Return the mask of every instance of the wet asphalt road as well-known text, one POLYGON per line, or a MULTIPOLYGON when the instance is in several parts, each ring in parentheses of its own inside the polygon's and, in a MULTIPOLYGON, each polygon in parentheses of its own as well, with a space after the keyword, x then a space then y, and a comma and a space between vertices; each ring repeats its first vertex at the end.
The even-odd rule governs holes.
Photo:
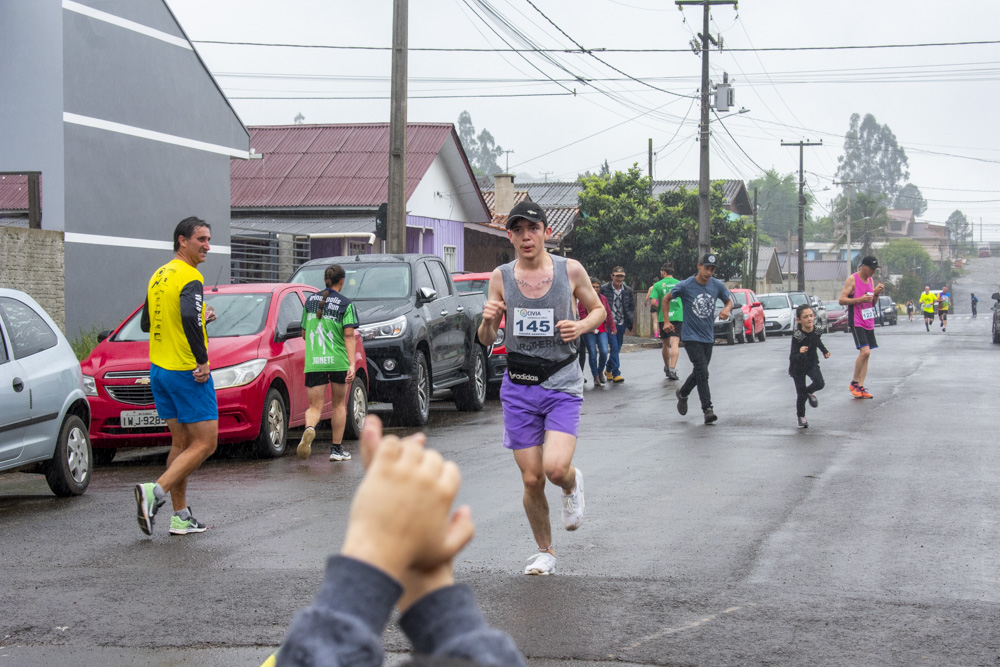
MULTIPOLYGON (((510 454, 500 447, 501 410, 494 400, 481 413, 461 414, 444 402, 435 407, 427 432, 432 445, 460 464, 464 480, 459 502, 472 504, 478 535, 457 561, 457 577, 473 586, 489 620, 512 634, 532 665, 914 665, 1000 665, 1000 454, 997 450, 997 370, 1000 348, 989 341, 989 294, 995 291, 1000 259, 977 260, 952 291, 957 308, 947 332, 925 332, 921 321, 880 328, 867 384, 875 399, 853 400, 847 390, 856 351, 845 333, 824 337, 834 356, 822 364, 827 383, 807 430, 795 429, 794 388, 786 373, 789 339, 716 349, 710 371, 718 424, 703 426, 694 396, 687 418, 675 413, 674 384, 663 379, 659 350, 641 350, 622 356, 626 383, 595 390, 588 384, 576 461, 587 478, 587 521, 575 534, 555 529, 558 575, 529 578, 519 574, 534 547, 522 508, 520 480, 510 454), (969 320, 969 289, 980 297, 980 319, 969 320)), ((340 545, 350 498, 361 476, 360 461, 332 464, 316 449, 313 459, 254 460, 217 454, 191 480, 188 495, 197 516, 212 528, 201 536, 169 537, 162 519, 152 539, 136 528, 131 486, 157 477, 166 458, 163 450, 133 452, 98 470, 87 493, 78 499, 56 500, 38 475, 0 474, 0 665, 259 665, 281 640, 292 613, 309 602, 320 582, 325 556, 340 545)), ((391 665, 405 658, 406 640, 392 626, 384 635, 391 665)), ((550 486, 554 525, 559 527, 558 496, 550 486)), ((681 375, 691 369, 682 352, 681 375)))

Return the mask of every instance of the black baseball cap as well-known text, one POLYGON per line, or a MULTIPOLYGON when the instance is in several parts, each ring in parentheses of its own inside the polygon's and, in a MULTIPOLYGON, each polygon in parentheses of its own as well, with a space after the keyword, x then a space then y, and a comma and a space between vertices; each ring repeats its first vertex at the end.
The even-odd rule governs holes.
POLYGON ((870 256, 866 256, 861 260, 860 265, 866 266, 872 269, 875 269, 879 268, 879 264, 877 258, 869 255, 870 256))
POLYGON ((717 266, 717 256, 713 253, 706 253, 701 257, 700 264, 707 266, 717 266))
POLYGON ((540 205, 528 200, 515 204, 508 215, 506 223, 507 230, 519 219, 524 219, 533 222, 539 222, 547 225, 547 219, 544 211, 540 205))

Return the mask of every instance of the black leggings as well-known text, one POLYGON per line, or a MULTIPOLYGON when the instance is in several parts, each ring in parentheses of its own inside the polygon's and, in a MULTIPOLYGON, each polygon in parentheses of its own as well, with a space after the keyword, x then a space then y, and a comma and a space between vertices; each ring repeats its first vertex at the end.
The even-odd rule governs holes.
POLYGON ((792 377, 794 382, 797 395, 796 400, 796 409, 798 417, 805 417, 805 408, 808 395, 823 389, 825 385, 825 382, 821 372, 820 367, 817 365, 805 370, 793 372, 792 377), (812 383, 806 386, 806 378, 812 380, 812 383))
POLYGON ((712 409, 712 405, 708 380, 709 376, 708 366, 711 359, 714 343, 706 343, 694 341, 684 341, 684 347, 693 366, 693 370, 680 389, 681 396, 687 397, 697 385, 702 410, 712 409))

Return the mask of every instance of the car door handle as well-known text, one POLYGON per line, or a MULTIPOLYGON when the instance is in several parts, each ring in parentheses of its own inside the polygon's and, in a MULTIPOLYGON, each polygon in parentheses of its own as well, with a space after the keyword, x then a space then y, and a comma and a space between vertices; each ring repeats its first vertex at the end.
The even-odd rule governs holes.
POLYGON ((23 382, 19 377, 14 377, 12 382, 12 386, 15 392, 21 392, 25 386, 23 382))

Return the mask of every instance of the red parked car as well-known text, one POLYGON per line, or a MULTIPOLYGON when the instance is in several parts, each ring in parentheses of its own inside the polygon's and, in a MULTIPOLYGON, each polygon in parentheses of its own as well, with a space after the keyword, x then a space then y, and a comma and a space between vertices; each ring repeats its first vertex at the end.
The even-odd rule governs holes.
MULTIPOLYGON (((498 395, 500 385, 507 366, 505 342, 505 316, 501 321, 496 340, 487 363, 488 367, 487 377, 489 393, 494 396, 498 395)), ((455 272, 450 275, 456 287, 461 292, 482 292, 488 299, 488 287, 491 273, 473 273, 455 272)))
MULTIPOLYGON (((280 283, 221 285, 205 289, 205 302, 215 309, 216 319, 208 324, 209 354, 219 407, 219 443, 252 442, 258 455, 277 458, 285 452, 288 429, 303 425, 308 401, 304 384, 304 343, 300 319, 305 297, 317 290, 309 285, 280 283)), ((149 378, 149 335, 140 329, 141 306, 113 331, 101 333, 98 345, 81 364, 86 392, 92 412, 90 433, 95 461, 106 463, 112 461, 117 448, 169 444, 170 436, 165 422, 155 412, 149 378)), ((362 341, 355 329, 355 379, 347 396, 346 437, 357 438, 368 410, 367 363, 362 341)), ((333 410, 328 398, 320 419, 329 419, 333 410)))
POLYGON ((730 290, 733 296, 734 304, 742 309, 744 315, 743 319, 746 342, 752 342, 756 341, 762 342, 766 341, 765 317, 763 307, 753 290, 744 288, 734 288, 730 290))

